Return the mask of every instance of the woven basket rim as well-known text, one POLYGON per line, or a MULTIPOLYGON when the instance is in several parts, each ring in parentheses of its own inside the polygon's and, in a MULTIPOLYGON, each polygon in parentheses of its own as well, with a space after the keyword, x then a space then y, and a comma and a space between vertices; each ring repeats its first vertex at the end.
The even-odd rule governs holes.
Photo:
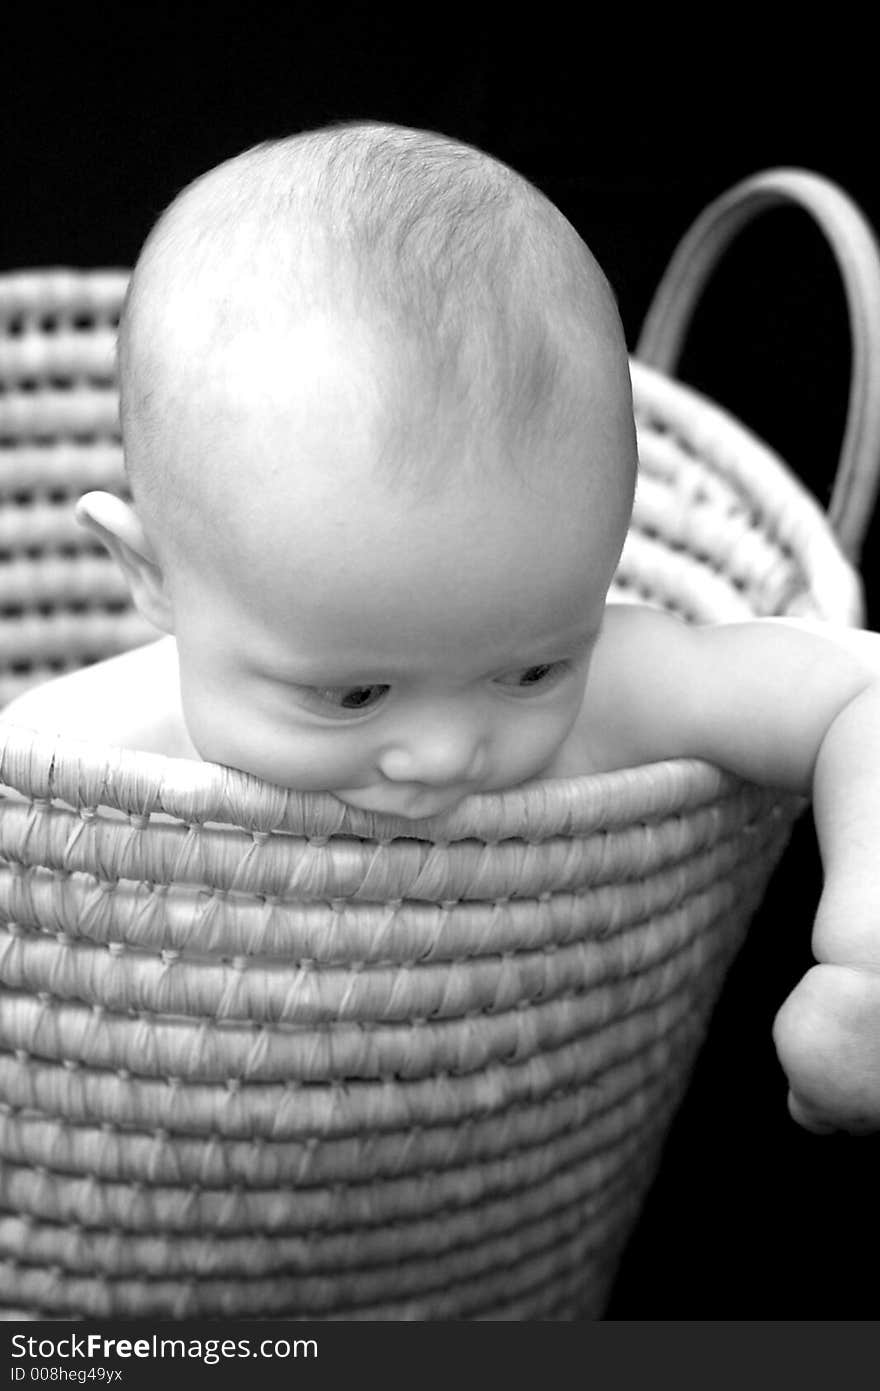
POLYGON ((134 816, 162 813, 191 823, 207 822, 265 833, 306 834, 313 840, 336 835, 383 841, 403 838, 446 842, 475 838, 492 842, 503 839, 543 840, 554 835, 582 834, 597 826, 624 826, 640 820, 652 820, 678 810, 691 810, 738 792, 743 781, 700 759, 673 759, 610 772, 537 780, 511 789, 468 796, 452 812, 420 820, 362 811, 348 806, 328 792, 298 792, 218 764, 137 751, 56 735, 48 735, 0 721, 0 786, 36 802, 58 800, 83 809, 111 808, 134 816))

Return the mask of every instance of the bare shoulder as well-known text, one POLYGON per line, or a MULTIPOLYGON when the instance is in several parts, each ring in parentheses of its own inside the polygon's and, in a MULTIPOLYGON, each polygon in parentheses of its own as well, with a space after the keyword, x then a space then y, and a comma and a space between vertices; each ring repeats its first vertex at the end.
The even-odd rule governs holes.
POLYGON ((693 624, 661 610, 632 605, 609 605, 594 653, 582 708, 552 772, 608 771, 682 756, 704 759, 752 781, 804 790, 824 733, 843 706, 880 673, 880 637, 875 633, 794 619, 764 618, 714 624, 693 624))
POLYGON ((585 696, 577 721, 550 772, 566 776, 611 771, 671 756, 666 747, 652 694, 663 681, 663 674, 681 664, 689 644, 689 624, 662 609, 632 604, 611 604, 606 608, 601 631, 592 658, 585 696))
POLYGON ((632 662, 643 664, 646 653, 658 648, 665 652, 686 642, 693 626, 669 611, 648 605, 620 603, 607 605, 594 659, 594 676, 613 682, 620 679, 621 668, 632 662))
POLYGON ((0 720, 44 732, 177 757, 196 757, 185 730, 180 705, 176 643, 172 637, 166 637, 53 679, 21 694, 0 712, 0 720))
POLYGON ((689 656, 703 662, 711 647, 715 653, 735 642, 739 651, 750 649, 758 659, 770 652, 798 656, 804 652, 811 656, 828 653, 829 646, 841 653, 848 653, 873 670, 880 668, 880 639, 876 632, 812 619, 786 616, 766 616, 714 623, 690 623, 665 610, 640 605, 619 604, 607 606, 595 660, 595 674, 615 687, 628 678, 631 662, 644 671, 646 660, 653 659, 669 669, 673 656, 679 659, 689 656))

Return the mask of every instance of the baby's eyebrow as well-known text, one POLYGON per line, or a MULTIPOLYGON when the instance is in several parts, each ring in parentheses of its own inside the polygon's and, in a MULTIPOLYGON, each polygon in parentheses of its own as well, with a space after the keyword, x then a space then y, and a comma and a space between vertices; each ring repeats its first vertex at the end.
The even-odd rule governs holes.
POLYGON ((306 665, 296 671, 279 668, 261 669, 258 674, 279 684, 294 686, 350 688, 389 683, 387 678, 367 677, 323 669, 306 665))
MULTIPOLYGON (((335 667, 303 657, 297 660, 296 666, 284 667, 280 661, 262 664, 254 668, 254 674, 276 684, 292 686, 350 688, 381 684, 393 684, 410 673, 405 665, 390 663, 386 670, 366 665, 359 669, 335 667)), ((595 643, 600 633, 604 619, 604 613, 600 620, 574 630, 542 638, 520 652, 511 652, 507 659, 495 664, 511 667, 583 653, 595 643)))
POLYGON ((554 647, 574 651, 582 651, 594 644, 600 635, 604 620, 604 612, 600 620, 561 637, 550 637, 544 644, 548 649, 554 647))
POLYGON ((586 630, 579 634, 575 641, 578 648, 585 648, 595 643, 600 635, 604 622, 604 615, 598 624, 593 624, 586 630))
POLYGON ((595 645, 598 638, 601 625, 584 630, 545 637, 523 647, 521 651, 509 651, 507 658, 496 664, 500 667, 511 670, 521 667, 568 658, 579 658, 595 645))
POLYGON ((383 667, 369 663, 366 659, 358 668, 334 665, 334 657, 312 658, 302 655, 287 663, 280 653, 277 658, 252 664, 251 675, 279 684, 294 686, 348 688, 390 683, 405 673, 404 669, 393 666, 383 667))

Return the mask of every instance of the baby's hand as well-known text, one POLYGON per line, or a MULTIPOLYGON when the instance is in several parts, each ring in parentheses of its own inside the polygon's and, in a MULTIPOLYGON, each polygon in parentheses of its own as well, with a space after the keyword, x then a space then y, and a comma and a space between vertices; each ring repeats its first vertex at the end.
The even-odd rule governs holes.
POLYGON ((775 1020, 773 1034, 779 1058, 790 1082, 789 1109, 795 1120, 809 1130, 822 1133, 838 1129, 860 1134, 880 1130, 880 972, 821 963, 807 972, 783 1005, 775 1020))

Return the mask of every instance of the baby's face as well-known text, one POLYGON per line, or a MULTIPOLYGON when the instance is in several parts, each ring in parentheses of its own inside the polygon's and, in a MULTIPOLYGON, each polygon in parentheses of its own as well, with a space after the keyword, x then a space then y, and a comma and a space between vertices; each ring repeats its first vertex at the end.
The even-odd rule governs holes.
MULTIPOLYGON (((363 456, 376 447, 364 411, 341 411, 337 397, 334 429, 309 433, 287 411, 266 411, 258 434, 227 431, 226 446, 259 458, 266 487, 249 501, 233 547, 236 561, 228 574, 171 576, 184 718, 199 755, 301 791, 329 791, 353 807, 412 818, 442 814, 469 794, 513 787, 546 770, 577 717, 628 513, 628 489, 598 491, 579 482, 591 448, 632 450, 631 432, 602 429, 592 443, 580 437, 578 456, 542 470, 492 456, 491 439, 460 446, 473 454, 449 486, 420 500, 410 489, 380 483, 363 456)), ((625 479, 629 460, 621 458, 618 473, 625 479)), ((548 439, 546 449, 570 447, 548 439)))

